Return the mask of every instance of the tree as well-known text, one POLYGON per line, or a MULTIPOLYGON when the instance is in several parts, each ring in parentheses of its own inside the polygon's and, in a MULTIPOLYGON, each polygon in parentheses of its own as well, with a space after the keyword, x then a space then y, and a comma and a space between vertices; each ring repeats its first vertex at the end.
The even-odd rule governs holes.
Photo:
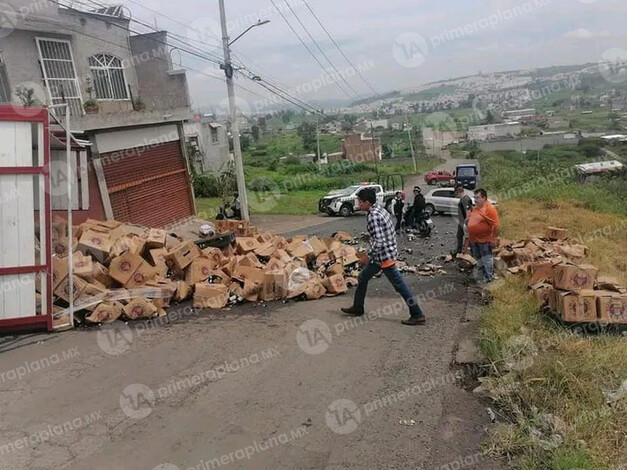
POLYGON ((286 109, 288 110, 283 110, 281 113, 281 118, 283 123, 288 124, 291 120, 294 115, 294 111, 290 109, 286 109))
POLYGON ((240 138, 240 146, 242 151, 246 151, 250 146, 250 138, 246 135, 242 135, 240 138))
POLYGON ((316 125, 313 123, 303 122, 297 129, 297 133, 303 140, 303 146, 306 152, 315 152, 317 148, 316 129, 316 125))
POLYGON ((486 117, 484 120, 484 124, 493 124, 497 121, 496 120, 491 110, 488 110, 486 116, 486 117))
POLYGON ((255 141, 257 141, 259 140, 260 130, 259 126, 255 125, 254 124, 251 128, 251 130, 252 136, 255 141))

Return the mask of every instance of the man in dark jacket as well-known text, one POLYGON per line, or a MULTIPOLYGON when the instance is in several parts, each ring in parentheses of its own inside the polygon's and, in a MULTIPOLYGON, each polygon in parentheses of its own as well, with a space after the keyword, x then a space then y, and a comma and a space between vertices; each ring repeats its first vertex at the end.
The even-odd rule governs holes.
POLYGON ((415 227, 420 216, 423 212, 426 206, 425 199, 421 192, 421 188, 419 186, 415 186, 413 190, 414 195, 414 199, 412 207, 412 211, 409 224, 411 227, 415 227))
POLYGON ((458 205, 457 248, 456 253, 459 254, 463 252, 464 241, 465 235, 467 214, 471 212, 473 208, 473 203, 471 198, 465 192, 463 185, 458 183, 455 187, 455 196, 460 199, 458 205))
POLYGON ((397 191, 394 198, 393 205, 393 211, 396 218, 396 222, 395 231, 400 232, 403 214, 404 203, 401 191, 397 191))

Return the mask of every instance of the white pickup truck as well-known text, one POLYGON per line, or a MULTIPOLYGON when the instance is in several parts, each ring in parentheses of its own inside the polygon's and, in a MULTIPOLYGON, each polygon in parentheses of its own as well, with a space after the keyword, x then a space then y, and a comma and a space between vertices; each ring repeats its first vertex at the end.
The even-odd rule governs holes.
POLYGON ((339 190, 330 191, 326 196, 319 200, 319 212, 331 215, 340 215, 344 217, 348 217, 359 210, 357 199, 357 193, 364 188, 374 188, 377 199, 377 203, 382 204, 386 209, 391 210, 389 204, 394 197, 395 191, 385 191, 382 185, 374 183, 361 183, 339 190))

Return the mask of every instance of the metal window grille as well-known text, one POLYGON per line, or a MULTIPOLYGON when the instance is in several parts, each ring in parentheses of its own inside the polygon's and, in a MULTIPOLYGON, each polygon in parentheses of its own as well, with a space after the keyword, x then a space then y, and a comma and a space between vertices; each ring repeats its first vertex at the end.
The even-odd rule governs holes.
POLYGON ((9 95, 7 83, 8 83, 6 71, 4 64, 0 64, 0 102, 4 103, 9 101, 9 95))
POLYGON ((83 109, 81 92, 77 77, 70 45, 69 41, 44 38, 37 38, 37 44, 46 86, 52 104, 56 104, 69 103, 72 116, 80 116, 83 114, 83 109))
POLYGON ((210 128, 211 134, 212 143, 215 144, 219 143, 218 132, 218 131, 216 128, 212 127, 210 128))
POLYGON ((108 54, 98 54, 89 58, 89 63, 93 77, 95 94, 97 99, 102 100, 125 100, 129 99, 122 61, 118 58, 108 54))

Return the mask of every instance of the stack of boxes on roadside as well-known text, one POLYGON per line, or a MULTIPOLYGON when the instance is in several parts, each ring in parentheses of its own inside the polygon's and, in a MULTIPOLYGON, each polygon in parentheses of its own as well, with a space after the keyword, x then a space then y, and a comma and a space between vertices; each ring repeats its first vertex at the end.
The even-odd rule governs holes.
POLYGON ((495 254, 495 265, 502 274, 526 274, 530 276, 529 287, 537 298, 552 311, 557 313, 565 323, 590 323, 627 324, 627 288, 614 278, 599 275, 596 267, 583 261, 588 252, 588 246, 568 243, 568 230, 556 227, 548 227, 543 238, 536 237, 514 243, 503 240, 495 254))
POLYGON ((349 233, 339 232, 332 238, 296 236, 289 239, 267 232, 261 233, 246 221, 214 221, 217 233, 232 232, 236 242, 227 244, 224 248, 210 247, 201 250, 196 243, 160 229, 149 228, 112 221, 88 220, 74 228, 74 239, 69 243, 66 221, 59 219, 52 224, 54 323, 67 321, 70 293, 68 270, 68 255, 71 249, 73 256, 73 285, 75 318, 77 322, 104 323, 120 318, 130 320, 165 315, 165 309, 172 302, 179 302, 193 297, 193 307, 217 309, 245 301, 251 302, 293 298, 316 299, 326 295, 336 295, 346 292, 347 286, 356 284, 358 260, 355 248, 345 243, 353 240, 349 233))

